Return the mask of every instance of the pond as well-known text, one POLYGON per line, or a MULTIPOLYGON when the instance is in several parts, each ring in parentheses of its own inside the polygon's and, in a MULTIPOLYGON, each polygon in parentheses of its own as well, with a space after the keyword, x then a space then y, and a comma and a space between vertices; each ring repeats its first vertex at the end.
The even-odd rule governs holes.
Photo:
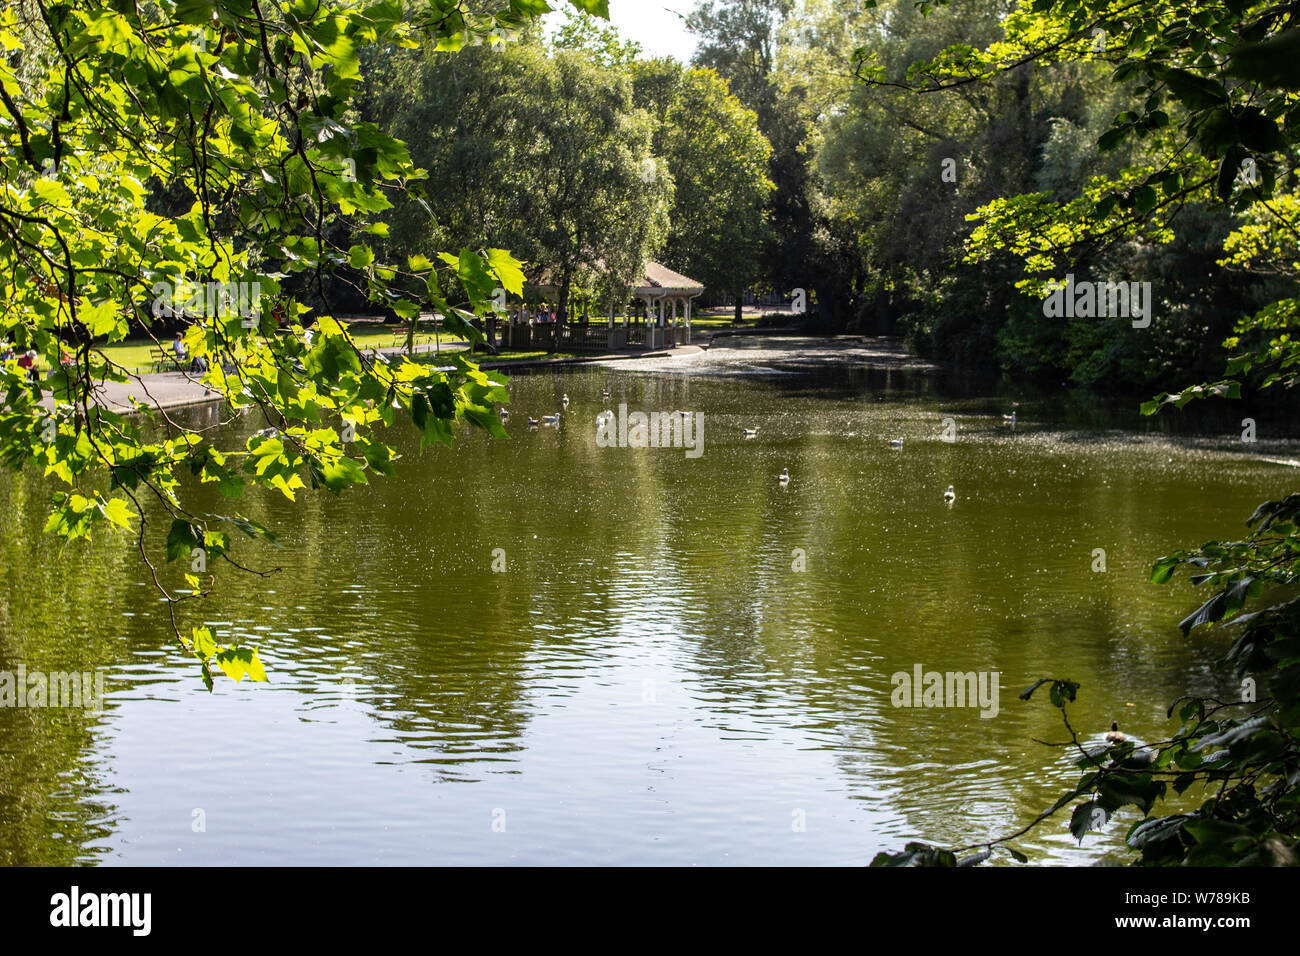
MULTIPOLYGON (((1023 827, 1079 775, 1058 743, 1067 735, 1045 696, 1023 703, 1016 695, 1040 676, 1069 677, 1083 684, 1071 721, 1092 737, 1115 721, 1148 740, 1173 730, 1165 708, 1183 693, 1238 694, 1232 680, 1209 669, 1229 640, 1223 633, 1183 637, 1176 624, 1198 601, 1191 586, 1147 583, 1154 557, 1241 531, 1257 503, 1293 491, 1295 470, 1274 460, 1286 447, 1242 444, 1235 420, 1201 435, 1171 433, 1178 419, 1141 422, 1125 402, 1116 411, 1021 395, 1014 430, 1002 422, 1011 398, 922 369, 846 356, 832 367, 796 361, 666 366, 649 373, 630 363, 514 377, 509 442, 463 433, 453 449, 419 451, 413 432, 395 436, 405 468, 341 498, 303 493, 299 506, 266 494, 233 506, 205 488, 187 491, 195 512, 244 513, 277 529, 280 547, 250 546, 239 557, 268 578, 216 566, 218 593, 183 610, 182 626, 203 623, 260 645, 270 684, 220 682, 210 695, 178 648, 130 537, 61 547, 41 531, 50 483, 31 472, 0 475, 0 671, 104 671, 104 710, 0 708, 0 864, 861 864, 914 838, 961 846, 1023 827), (596 415, 624 404, 630 412, 694 412, 703 422, 703 452, 598 445, 596 415), (994 706, 896 707, 895 678, 917 670, 981 674, 994 706), (525 419, 558 412, 571 399, 558 427, 526 428, 525 419)), ((1068 812, 1015 843, 1036 862, 1087 863, 1115 855, 1133 818, 1131 809, 1079 846, 1066 831, 1068 812)), ((163 573, 180 585, 179 562, 163 573)))

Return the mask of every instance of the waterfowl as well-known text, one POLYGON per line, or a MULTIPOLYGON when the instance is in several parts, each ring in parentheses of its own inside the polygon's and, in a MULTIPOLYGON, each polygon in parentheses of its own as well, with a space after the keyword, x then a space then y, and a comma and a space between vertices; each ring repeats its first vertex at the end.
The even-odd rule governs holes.
POLYGON ((570 400, 566 392, 562 397, 562 405, 566 407, 570 404, 570 400))
POLYGON ((789 483, 790 479, 788 468, 782 470, 784 471, 778 477, 779 483, 783 485, 789 483))
POLYGON ((746 439, 751 439, 756 438, 757 433, 757 429, 753 429, 745 428, 743 431, 743 437, 746 439))
POLYGON ((548 416, 543 416, 542 420, 544 424, 553 425, 558 425, 560 420, 560 413, 548 416))
POLYGON ((604 400, 608 400, 611 396, 609 389, 603 388, 601 394, 601 398, 604 400))
POLYGON ((1138 738, 1119 731, 1117 722, 1113 721, 1109 732, 1105 734, 1103 745, 1089 749, 1088 754, 1100 760, 1105 757, 1111 748, 1121 744, 1129 745, 1134 749, 1117 761, 1117 765, 1126 769, 1141 771, 1149 769, 1159 755, 1158 748, 1147 744, 1138 738))
POLYGON ((527 420, 528 427, 532 428, 536 428, 541 423, 536 419, 529 417, 527 420))
POLYGON ((507 421, 510 417, 510 412, 504 407, 499 409, 499 419, 503 422, 507 421))
POLYGON ((898 438, 890 441, 890 447, 895 448, 902 449, 904 442, 904 438, 898 438))
POLYGON ((951 503, 955 501, 955 493, 954 486, 950 485, 944 494, 944 498, 945 502, 951 503))
POLYGON ((1015 410, 1009 415, 1002 415, 1003 422, 1013 426, 1016 424, 1017 414, 1015 410))

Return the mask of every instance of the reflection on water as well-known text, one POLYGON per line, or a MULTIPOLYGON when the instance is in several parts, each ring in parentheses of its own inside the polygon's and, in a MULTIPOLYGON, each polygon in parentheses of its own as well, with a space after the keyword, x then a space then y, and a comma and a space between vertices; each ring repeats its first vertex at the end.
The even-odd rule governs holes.
MULTIPOLYGON (((47 486, 34 475, 0 478, 0 669, 107 670, 106 712, 0 709, 0 863, 861 863, 914 837, 964 844, 1023 826, 1075 777, 1066 755, 1034 741, 1064 739, 1047 702, 1020 703, 1015 695, 1039 676, 1068 676, 1084 684, 1074 720, 1090 733, 1117 719, 1141 737, 1158 737, 1168 703, 1184 693, 1226 691, 1210 669, 1224 638, 1183 639, 1174 624, 1195 600, 1189 588, 1146 584, 1150 560, 1170 549, 1233 533, 1259 501, 1291 491, 1291 470, 1241 454, 1239 446, 1081 427, 1070 407, 1022 402, 1015 432, 1001 426, 1006 402, 958 391, 931 374, 853 370, 760 379, 588 370, 515 379, 511 442, 466 434, 455 449, 425 452, 403 435, 404 470, 346 497, 254 498, 244 510, 281 532, 281 548, 259 547, 242 557, 280 572, 264 580, 218 568, 220 591, 190 620, 260 643, 271 685, 219 685, 211 696, 171 642, 164 613, 125 538, 66 549, 41 533, 47 486), (696 411, 705 417, 705 453, 596 447, 601 388, 634 411, 696 411), (999 715, 981 720, 976 709, 894 709, 890 675, 923 669, 1000 672, 999 715), (524 419, 557 412, 564 392, 573 400, 559 427, 528 431, 524 419), (944 418, 955 419, 958 442, 940 440, 944 418), (1093 573, 1096 549, 1105 549, 1106 573, 1093 573), (496 549, 504 551, 505 574, 491 571, 496 549), (959 496, 950 510, 941 498, 951 483, 959 496)), ((1035 859, 1087 863, 1118 847, 1130 817, 1078 848, 1060 820, 1021 842, 1035 859)), ((207 488, 192 490, 196 511, 230 512, 207 488)))

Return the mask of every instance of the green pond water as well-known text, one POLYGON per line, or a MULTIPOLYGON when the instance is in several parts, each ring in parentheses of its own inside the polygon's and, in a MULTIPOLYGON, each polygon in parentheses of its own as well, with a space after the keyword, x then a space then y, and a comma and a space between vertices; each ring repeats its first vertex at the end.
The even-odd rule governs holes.
MULTIPOLYGON (((1239 533, 1257 503, 1294 490, 1295 469, 1261 459, 1287 450, 1243 445, 1233 420, 1211 435, 1170 434, 1177 421, 1140 422, 1129 410, 1022 397, 1015 432, 1001 426, 1011 399, 923 372, 773 363, 760 375, 636 371, 625 365, 514 378, 510 442, 464 433, 454 449, 419 450, 412 433, 394 438, 406 457, 398 475, 342 497, 304 493, 298 507, 269 494, 233 506, 206 488, 186 492, 195 512, 246 513, 279 531, 281 547, 249 546, 239 560, 277 573, 264 579, 217 566, 218 593, 182 617, 259 644, 270 684, 221 682, 210 695, 171 638, 165 612, 126 536, 66 547, 41 532, 52 483, 32 473, 0 475, 0 671, 104 671, 104 711, 0 708, 0 864, 259 864, 859 864, 915 838, 961 846, 1020 828, 1078 776, 1066 754, 1034 741, 1066 739, 1046 697, 1025 704, 1016 695, 1040 676, 1070 677, 1083 685, 1072 721, 1093 736, 1114 720, 1148 740, 1172 730, 1165 707, 1184 693, 1237 691, 1211 668, 1228 635, 1182 636, 1175 623, 1198 602, 1191 586, 1148 584, 1150 561, 1169 550, 1239 533), (598 447, 595 421, 605 386, 631 411, 695 411, 704 421, 704 451, 598 447), (894 707, 892 674, 922 670, 998 673, 998 709, 894 707), (563 393, 572 400, 558 428, 526 429, 524 419, 558 411, 563 393), (945 418, 957 425, 956 442, 941 440, 945 418)), ((1037 862, 1088 863, 1117 856, 1132 811, 1078 845, 1065 830, 1068 812, 1015 844, 1037 862)))

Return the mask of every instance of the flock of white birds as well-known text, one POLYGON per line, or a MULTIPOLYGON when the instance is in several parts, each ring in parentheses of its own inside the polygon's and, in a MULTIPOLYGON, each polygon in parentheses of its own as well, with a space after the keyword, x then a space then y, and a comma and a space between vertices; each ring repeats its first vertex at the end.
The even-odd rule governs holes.
MULTIPOLYGON (((545 416, 540 419, 528 418, 527 423, 530 429, 544 425, 553 427, 559 425, 562 412, 558 412, 553 415, 545 416)), ((1014 430, 1016 424, 1018 403, 1013 402, 1011 412, 1002 416, 1002 421, 1014 430)), ((950 506, 955 503, 956 495, 954 485, 949 485, 942 499, 950 506)), ((786 467, 777 478, 779 484, 784 487, 791 482, 790 470, 786 467)), ((607 410, 597 414, 597 426, 602 425, 605 421, 613 419, 613 412, 607 410)), ((743 438, 749 440, 757 437, 758 428, 742 428, 743 438)), ((904 444, 904 438, 900 437, 889 441, 890 447, 900 451, 904 444)), ((504 407, 499 410, 499 417, 503 423, 509 420, 511 413, 504 407)), ((571 401, 566 392, 561 400, 562 408, 567 409, 571 401)), ((608 401, 612 395, 607 388, 601 391, 601 400, 608 401)), ((685 416, 686 412, 676 413, 685 416)))

